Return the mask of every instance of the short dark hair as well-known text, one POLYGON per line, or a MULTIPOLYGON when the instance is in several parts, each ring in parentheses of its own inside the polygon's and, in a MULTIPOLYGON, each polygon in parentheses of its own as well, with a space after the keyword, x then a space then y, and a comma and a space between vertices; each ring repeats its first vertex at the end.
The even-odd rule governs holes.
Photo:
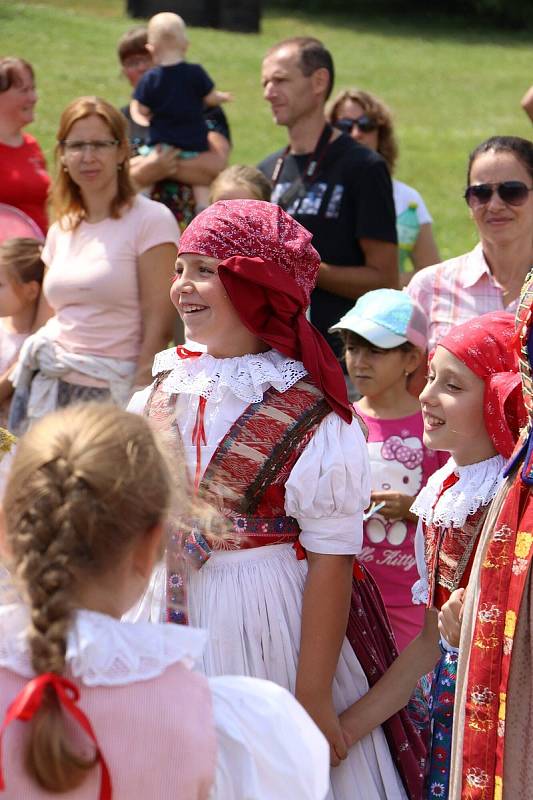
POLYGON ((391 352, 396 350, 407 353, 419 349, 415 345, 408 341, 404 342, 396 347, 388 348, 383 348, 375 345, 361 335, 347 329, 341 329, 339 332, 343 345, 343 357, 345 357, 347 348, 351 346, 356 346, 370 348, 375 348, 384 352, 391 352))
POLYGON ((469 157, 467 172, 467 185, 469 185, 471 172, 475 160, 481 155, 490 151, 499 152, 507 152, 512 153, 528 172, 531 179, 533 182, 533 141, 514 136, 493 136, 480 144, 472 151, 469 157))
POLYGON ((297 37, 299 36, 286 39, 278 43, 269 49, 267 55, 277 51, 282 48, 288 46, 294 46, 298 49, 300 58, 299 63, 300 68, 304 76, 308 77, 313 74, 316 70, 323 68, 328 71, 329 81, 325 97, 325 100, 329 99, 333 88, 335 76, 333 60, 330 53, 321 41, 313 37, 297 37))
POLYGON ((147 29, 144 25, 131 29, 123 34, 119 40, 117 47, 117 54, 121 64, 129 57, 139 55, 149 55, 146 47, 148 40, 147 29))
POLYGON ((21 58, 13 57, 0 58, 0 93, 7 91, 13 86, 17 86, 21 84, 20 72, 27 71, 31 76, 33 82, 34 79, 34 71, 32 65, 27 61, 21 58))

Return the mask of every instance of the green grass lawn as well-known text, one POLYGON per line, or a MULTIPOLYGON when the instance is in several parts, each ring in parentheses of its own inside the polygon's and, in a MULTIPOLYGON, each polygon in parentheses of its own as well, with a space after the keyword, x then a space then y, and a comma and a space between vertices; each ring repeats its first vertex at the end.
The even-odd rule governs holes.
MULTIPOLYGON (((284 130, 275 128, 261 94, 259 74, 262 55, 273 42, 292 35, 313 35, 323 39, 334 55, 337 72, 336 89, 354 85, 375 92, 388 102, 395 112, 401 149, 397 176, 422 192, 435 220, 436 233, 442 256, 449 257, 465 251, 476 240, 462 196, 467 153, 481 140, 496 133, 531 136, 531 127, 518 102, 533 78, 531 67, 531 35, 484 29, 476 30, 465 20, 391 17, 323 16, 288 13, 279 8, 266 11, 260 35, 246 35, 197 28, 191 30, 190 60, 202 63, 215 79, 219 88, 233 91, 236 100, 227 108, 234 140, 233 163, 254 163, 285 142, 284 130)), ((138 22, 125 17, 123 0, 51 0, 47 2, 0 0, 0 53, 18 55, 29 59, 36 69, 40 98, 33 130, 51 160, 55 132, 61 110, 75 95, 96 93, 117 104, 125 104, 129 91, 120 73, 114 50, 118 36, 138 22)))

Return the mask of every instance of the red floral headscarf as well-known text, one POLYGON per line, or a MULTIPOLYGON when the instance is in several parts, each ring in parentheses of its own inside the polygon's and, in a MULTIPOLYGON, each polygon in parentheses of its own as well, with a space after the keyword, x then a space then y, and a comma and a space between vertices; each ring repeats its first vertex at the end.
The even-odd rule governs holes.
POLYGON ((218 201, 198 215, 187 228, 180 239, 179 254, 190 253, 220 259, 218 274, 243 324, 257 337, 286 356, 302 361, 310 376, 321 390, 332 409, 348 423, 352 422, 353 412, 348 400, 343 373, 333 352, 323 337, 307 319, 305 314, 320 266, 320 256, 311 244, 312 235, 277 205, 262 201, 248 200, 218 201))
POLYGON ((519 434, 520 428, 526 423, 526 414, 521 391, 521 381, 518 372, 518 359, 514 341, 515 335, 514 318, 512 314, 505 312, 491 312, 457 326, 439 341, 438 345, 448 350, 485 383, 484 407, 484 423, 497 451, 507 458, 511 455, 519 434))

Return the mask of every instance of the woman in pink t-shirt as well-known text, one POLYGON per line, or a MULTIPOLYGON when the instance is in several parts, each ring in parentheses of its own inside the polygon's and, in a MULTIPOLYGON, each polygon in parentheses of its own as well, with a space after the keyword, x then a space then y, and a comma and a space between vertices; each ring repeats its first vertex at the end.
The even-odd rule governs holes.
POLYGON ((411 587, 418 577, 414 548, 417 518, 410 510, 412 502, 431 474, 444 463, 439 454, 424 447, 422 439, 423 423, 419 401, 408 392, 409 377, 417 368, 425 355, 427 322, 424 313, 405 293, 390 289, 381 289, 366 293, 331 330, 341 332, 344 340, 347 372, 355 388, 363 396, 354 406, 368 428, 368 442, 372 479, 372 502, 364 528, 364 548, 359 558, 367 565, 379 586, 396 638, 399 650, 403 649, 419 631, 423 621, 423 609, 412 604, 411 587))
POLYGON ((177 223, 169 210, 161 204, 136 194, 129 177, 129 149, 124 118, 120 112, 104 100, 94 97, 81 97, 71 102, 63 112, 57 136, 56 156, 58 168, 52 196, 57 222, 50 228, 42 255, 46 268, 42 298, 37 316, 37 325, 50 321, 25 343, 14 379, 17 387, 10 419, 11 429, 20 430, 21 418, 35 419, 56 408, 81 400, 110 398, 121 406, 126 404, 134 388, 147 385, 151 379, 151 366, 155 353, 165 347, 172 335, 175 312, 168 298, 167 288, 172 276, 179 233, 177 223), (21 396, 28 400, 26 410, 17 403, 21 396))

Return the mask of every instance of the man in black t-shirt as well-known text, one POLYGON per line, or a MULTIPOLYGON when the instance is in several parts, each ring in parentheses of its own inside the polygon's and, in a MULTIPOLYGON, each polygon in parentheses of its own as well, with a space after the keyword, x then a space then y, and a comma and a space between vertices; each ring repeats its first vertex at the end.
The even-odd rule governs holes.
POLYGON ((339 352, 338 338, 327 335, 327 329, 345 313, 359 296, 372 289, 398 286, 398 269, 395 216, 390 175, 382 157, 359 144, 347 135, 326 127, 325 104, 333 86, 334 69, 330 54, 317 39, 298 37, 278 43, 267 54, 262 65, 262 81, 265 99, 271 104, 274 121, 288 128, 289 147, 266 157, 258 167, 274 183, 271 201, 281 205, 313 234, 313 243, 322 259, 317 285, 311 301, 311 320, 339 352))

